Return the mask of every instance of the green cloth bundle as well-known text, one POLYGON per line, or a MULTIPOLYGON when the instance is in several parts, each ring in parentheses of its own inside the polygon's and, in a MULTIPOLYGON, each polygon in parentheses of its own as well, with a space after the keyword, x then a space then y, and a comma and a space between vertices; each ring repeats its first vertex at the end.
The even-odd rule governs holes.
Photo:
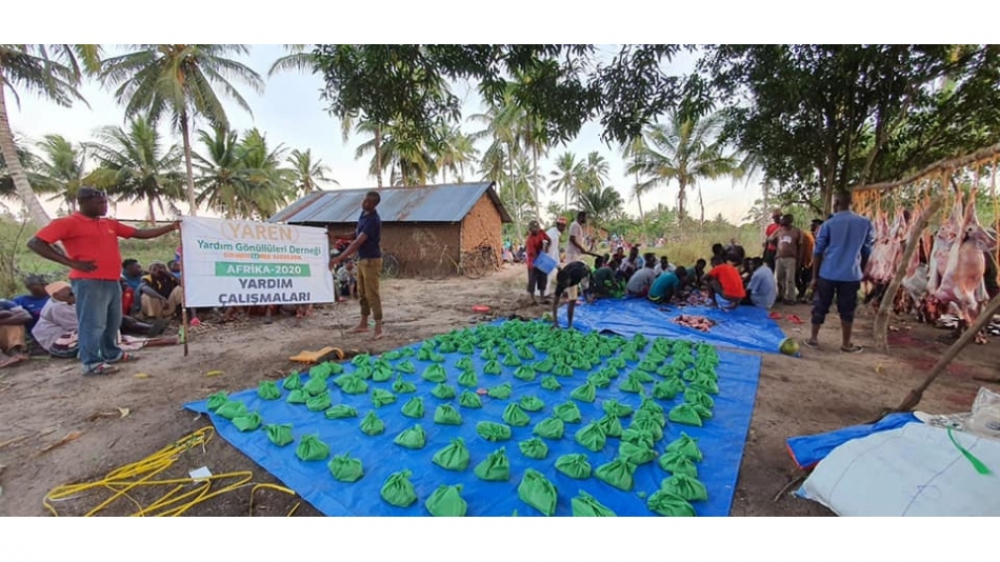
POLYGON ((543 389, 553 391, 561 389, 561 385, 556 378, 552 375, 544 375, 541 381, 541 386, 543 389))
POLYGON ((456 367, 464 371, 467 370, 474 370, 474 365, 470 357, 461 357, 456 363, 456 367))
POLYGON ((408 507, 418 500, 414 487, 410 480, 413 472, 406 470, 390 474, 380 491, 381 498, 392 506, 404 508, 408 507))
POLYGON ((555 367, 555 363, 552 357, 549 356, 533 365, 535 371, 543 373, 548 373, 552 372, 555 367))
POLYGON ((359 378, 363 380, 370 380, 373 375, 373 368, 367 365, 363 365, 365 366, 356 367, 354 371, 350 374, 353 376, 359 378))
POLYGON ((564 433, 565 428, 564 421, 557 417, 553 417, 540 421, 533 429, 533 434, 543 438, 557 440, 562 438, 564 433))
POLYGON ((574 438, 577 443, 586 448, 594 452, 600 452, 605 446, 607 437, 597 422, 592 422, 583 426, 575 433, 574 438))
POLYGON ((417 390, 416 384, 403 380, 402 375, 397 375, 396 379, 393 383, 392 387, 392 391, 398 394, 409 393, 415 393, 417 390))
POLYGON ((666 449, 666 453, 671 453, 676 452, 695 462, 699 462, 703 460, 703 455, 697 444, 697 439, 693 438, 682 432, 680 437, 668 445, 666 449))
POLYGON ((291 391, 286 398, 286 402, 290 404, 304 404, 311 398, 306 390, 301 388, 291 391))
POLYGON ((356 367, 368 366, 372 364, 373 360, 370 354, 364 353, 355 356, 350 363, 356 367))
POLYGON ((632 415, 633 411, 632 407, 620 403, 616 400, 611 399, 603 401, 602 408, 605 413, 620 418, 628 417, 632 415))
POLYGON ((661 414, 665 414, 665 410, 663 406, 657 402, 654 398, 643 394, 642 396, 640 405, 638 409, 640 411, 646 411, 661 414))
POLYGON ((443 354, 435 352, 431 352, 429 355, 429 361, 436 363, 444 363, 446 360, 443 354))
POLYGON ((502 372, 502 367, 499 362, 494 359, 489 361, 484 365, 483 370, 484 374, 496 375, 500 375, 502 372))
POLYGON ((699 404, 690 404, 694 410, 702 420, 707 420, 712 418, 713 416, 712 410, 702 404, 698 403, 699 404))
POLYGON ((522 396, 519 402, 520 407, 524 410, 530 412, 537 412, 543 410, 545 406, 544 402, 536 396, 532 395, 522 396))
POLYGON ((595 401, 596 397, 597 388, 592 382, 588 382, 573 390, 570 395, 572 399, 575 399, 585 403, 591 403, 595 401))
POLYGON ((652 375, 646 372, 640 370, 637 370, 630 372, 629 377, 637 380, 638 382, 643 384, 648 383, 655 382, 656 380, 652 375))
POLYGON ((599 359, 592 359, 589 355, 575 354, 571 357, 570 366, 574 369, 583 371, 587 371, 591 369, 596 360, 599 365, 599 359))
POLYGON ((372 371, 372 375, 371 378, 373 382, 386 382, 392 378, 393 371, 390 366, 384 366, 376 365, 372 371))
POLYGON ((702 420, 697 410, 691 404, 683 403, 672 408, 669 414, 669 420, 681 424, 700 427, 703 425, 702 420))
POLYGON ((538 436, 519 443, 519 448, 521 452, 525 457, 537 460, 543 460, 548 454, 548 446, 538 436))
POLYGON ((260 398, 264 400, 275 400, 280 398, 281 393, 276 383, 273 381, 264 380, 259 382, 257 393, 260 398))
POLYGON ((374 411, 370 411, 362 421, 360 425, 360 429, 365 435, 372 436, 380 435, 384 432, 385 428, 384 422, 376 415, 374 411))
POLYGON ((514 375, 515 378, 528 382, 534 381, 537 375, 533 367, 529 365, 522 365, 515 370, 514 375))
POLYGON ((239 431, 244 432, 253 431, 259 428, 262 422, 262 419, 259 413, 254 412, 247 415, 235 417, 231 420, 233 424, 239 431))
POLYGON ((558 457, 555 463, 555 468, 570 478, 579 479, 585 479, 590 477, 592 473, 592 468, 585 454, 567 454, 558 457))
POLYGON ((381 358, 390 361, 395 361, 402 358, 402 352, 399 350, 392 350, 383 354, 382 354, 381 358))
POLYGON ((459 398, 459 406, 472 409, 478 409, 482 407, 482 402, 479 395, 470 391, 463 391, 459 398))
POLYGON ((614 353, 614 349, 610 345, 604 344, 599 344, 596 349, 596 353, 597 353, 599 357, 606 358, 611 357, 614 353))
POLYGON ((344 369, 337 363, 329 362, 325 362, 312 366, 308 372, 310 377, 317 378, 327 379, 333 374, 340 374, 344 369))
MULTIPOLYGON (((645 360, 653 364, 657 367, 666 361, 666 356, 654 349, 648 353, 645 360)), ((656 372, 656 368, 649 370, 649 372, 656 372)))
POLYGON ((423 379, 429 382, 442 383, 447 380, 447 375, 443 366, 439 364, 434 364, 426 368, 421 375, 423 379))
POLYGON ((292 373, 283 380, 282 385, 285 390, 296 390, 301 388, 302 386, 301 376, 297 373, 292 373))
POLYGON ((268 424, 264 428, 268 438, 271 442, 277 446, 282 447, 287 445, 294 441, 291 424, 268 424))
POLYGON ((620 419, 612 414, 605 414, 596 422, 607 437, 619 438, 622 436, 623 430, 620 419))
POLYGON ((698 474, 697 468, 694 462, 682 453, 675 451, 665 453, 659 457, 658 461, 659 467, 673 475, 684 475, 693 478, 697 478, 698 474))
POLYGON ((452 387, 443 383, 439 383, 432 389, 431 394, 435 397, 444 400, 450 400, 456 396, 456 390, 452 387))
POLYGON ((468 341, 460 343, 457 349, 458 352, 464 355, 469 355, 473 354, 475 349, 473 344, 468 341))
POLYGON ((675 517, 692 517, 696 516, 694 508, 684 499, 664 490, 660 490, 647 497, 647 507, 653 512, 662 516, 675 517))
POLYGON ((695 378, 690 384, 690 388, 694 388, 708 394, 715 395, 719 395, 719 388, 717 382, 707 378, 703 379, 699 378, 695 378))
POLYGON ((471 388, 474 388, 478 386, 478 379, 474 371, 468 370, 462 373, 459 377, 457 383, 460 386, 471 388))
POLYGON ((708 497, 707 490, 703 483, 695 478, 681 474, 676 474, 665 479, 661 483, 660 490, 670 493, 690 502, 695 501, 707 501, 708 497))
POLYGON ((396 365, 395 370, 400 373, 409 374, 413 374, 416 372, 416 368, 412 362, 407 359, 396 365))
POLYGON ((296 456, 302 461, 319 461, 324 460, 329 457, 330 451, 329 446, 320 440, 317 433, 312 435, 306 435, 302 437, 296 450, 296 456))
POLYGON ((639 362, 640 359, 637 350, 632 347, 627 346, 624 348, 619 356, 627 362, 639 362))
POLYGON ((425 412, 423 400, 421 396, 416 396, 408 400, 406 404, 402 407, 401 412, 405 417, 416 419, 420 419, 424 417, 425 412))
POLYGON ((644 409, 640 407, 633 417, 633 423, 638 420, 648 420, 653 422, 661 429, 666 428, 666 416, 663 411, 655 409, 644 409))
POLYGON ((558 377, 569 377, 573 376, 573 369, 568 365, 564 363, 558 363, 553 369, 553 374, 558 377))
POLYGON ((330 395, 328 391, 324 391, 322 394, 309 398, 306 402, 306 406, 309 411, 324 411, 332 406, 332 404, 330 395))
POLYGON ((645 432, 652 436, 655 442, 663 438, 663 426, 660 425, 657 419, 653 417, 656 414, 638 412, 628 427, 632 429, 645 432))
POLYGON ((678 378, 670 377, 656 383, 653 388, 653 396, 658 399, 665 400, 670 400, 676 397, 677 395, 685 390, 685 384, 678 378))
POLYGON ((623 392, 631 393, 635 394, 643 391, 643 387, 641 381, 635 376, 635 372, 629 374, 626 380, 619 385, 619 389, 623 392))
POLYGON ((643 445, 638 445, 624 441, 620 443, 618 453, 620 458, 624 458, 630 463, 636 465, 643 465, 651 462, 657 458, 657 454, 655 450, 648 448, 643 445))
POLYGON ((521 408, 517 403, 510 403, 505 409, 502 415, 503 420, 508 424, 515 427, 520 427, 527 426, 531 422, 530 418, 521 408))
POLYGON ((625 359, 621 356, 611 357, 607 362, 608 367, 618 370, 624 369, 627 367, 627 363, 625 359))
POLYGON ((410 347, 399 349, 401 358, 407 358, 414 357, 417 353, 410 347))
POLYGON ((451 486, 441 485, 425 502, 425 506, 429 514, 436 517, 465 517, 467 510, 467 504, 460 494, 462 490, 462 485, 451 486))
POLYGON ((476 428, 477 433, 484 439, 491 442, 508 441, 512 435, 511 427, 505 424, 487 421, 482 421, 477 423, 476 428))
POLYGON ((649 343, 648 338, 641 333, 636 333, 632 339, 632 343, 638 351, 642 351, 649 343))
POLYGON ((628 492, 632 490, 634 483, 633 475, 637 467, 626 459, 618 457, 611 461, 597 468, 594 475, 600 480, 620 490, 628 492))
POLYGON ((535 354, 527 344, 522 343, 516 346, 516 351, 520 359, 525 360, 532 360, 536 358, 535 354))
POLYGON ((210 412, 215 412, 223 405, 228 401, 228 396, 226 392, 220 391, 209 396, 207 400, 207 407, 210 412))
POLYGON ((457 350, 457 344, 449 340, 446 340, 440 344, 439 348, 438 348, 441 353, 455 353, 457 350))
POLYGON ((414 450, 422 449, 426 443, 426 434, 421 425, 417 424, 410 428, 406 429, 396 436, 394 443, 403 447, 414 450))
POLYGON ((613 511, 602 504, 591 495, 581 490, 578 496, 571 500, 572 513, 574 517, 615 517, 616 515, 613 511))
POLYGON ((248 415, 248 411, 245 405, 242 401, 234 400, 228 400, 214 412, 219 416, 230 421, 237 417, 248 415))
POLYGON ((518 357, 516 354, 511 351, 506 354, 503 361, 503 365, 509 367, 518 367, 522 365, 522 361, 518 357))
POLYGON ((383 389, 377 388, 373 390, 370 398, 372 403, 376 408, 391 404, 396 402, 397 398, 393 393, 383 389))
POLYGON ((636 368, 639 371, 649 373, 655 373, 659 366, 657 362, 653 361, 648 357, 638 364, 636 368))
POLYGON ((460 414, 454 407, 449 404, 441 404, 436 408, 434 416, 434 422, 443 425, 461 425, 462 421, 462 418, 460 414))
POLYGON ((362 394, 368 391, 368 383, 364 380, 354 375, 349 375, 344 379, 342 380, 342 384, 340 384, 341 391, 347 394, 362 394))
POLYGON ((337 419, 354 418, 358 417, 357 411, 351 406, 344 404, 340 404, 330 407, 325 413, 325 417, 328 419, 337 419))
POLYGON ((630 427, 622 432, 621 441, 643 446, 651 449, 654 447, 656 440, 653 435, 648 431, 630 427))
POLYGON ((554 515, 558 497, 556 488, 544 475, 536 470, 528 468, 525 472, 524 476, 518 487, 518 495, 521 500, 544 515, 549 516, 554 515))
POLYGON ((349 454, 345 454, 338 456, 334 456, 328 465, 330 471, 335 480, 350 483, 355 482, 361 478, 364 474, 362 460, 351 458, 349 454))
POLYGON ((483 481, 507 481, 510 477, 510 463, 503 446, 496 451, 490 454, 474 468, 474 474, 483 481))
POLYGON ((610 386, 612 379, 608 374, 605 369, 591 374, 587 378, 588 383, 591 384, 597 388, 607 388, 610 386))
MULTIPOLYGON (((493 344, 487 344, 491 347, 486 348, 480 355, 480 358, 484 361, 491 362, 496 361, 498 357, 497 351, 492 347, 493 344)), ((498 373, 486 373, 489 374, 500 374, 498 373)))
POLYGON ((444 469, 454 471, 464 471, 467 467, 470 461, 470 454, 464 443, 463 439, 459 438, 451 439, 450 444, 436 452, 431 461, 444 469))
POLYGON ((582 419, 581 413, 575 403, 571 402, 566 402, 566 403, 556 406, 553 411, 554 415, 567 423, 580 423, 582 419))
POLYGON ((488 394, 491 398, 500 399, 507 399, 511 396, 512 392, 512 388, 510 383, 502 383, 502 384, 492 388, 488 390, 488 394))

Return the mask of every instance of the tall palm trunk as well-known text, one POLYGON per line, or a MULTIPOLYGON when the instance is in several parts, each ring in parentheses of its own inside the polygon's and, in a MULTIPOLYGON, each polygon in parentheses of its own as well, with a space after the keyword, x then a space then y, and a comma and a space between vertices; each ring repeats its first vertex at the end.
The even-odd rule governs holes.
POLYGON ((538 172, 538 150, 534 146, 532 150, 533 166, 533 175, 532 179, 533 187, 533 193, 535 201, 535 205, 536 219, 540 220, 541 216, 539 192, 538 179, 539 179, 538 172))
POLYGON ((48 224, 51 219, 33 191, 29 183, 25 172, 18 157, 12 130, 9 123, 5 99, 3 69, 0 65, 0 154, 2 154, 12 179, 18 197, 28 212, 31 221, 41 228, 48 224))
POLYGON ((148 219, 151 225, 156 225, 156 220, 154 206, 154 202, 151 197, 147 197, 148 213, 148 219))
POLYGON ((192 152, 190 140, 188 116, 186 110, 181 112, 180 119, 180 124, 183 142, 187 182, 186 190, 189 207, 189 214, 193 217, 197 216, 197 205, 195 195, 195 190, 193 180, 192 152))
POLYGON ((377 187, 382 189, 383 185, 382 171, 383 169, 382 152, 382 148, 381 144, 382 140, 381 129, 380 125, 375 127, 375 155, 377 166, 376 165, 377 177, 377 187))
POLYGON ((685 217, 685 209, 686 195, 685 197, 686 186, 685 182, 679 180, 678 203, 678 222, 682 222, 685 217))
POLYGON ((703 225, 705 221, 705 214, 703 196, 701 187, 699 184, 698 189, 698 194, 700 209, 700 221, 703 225))

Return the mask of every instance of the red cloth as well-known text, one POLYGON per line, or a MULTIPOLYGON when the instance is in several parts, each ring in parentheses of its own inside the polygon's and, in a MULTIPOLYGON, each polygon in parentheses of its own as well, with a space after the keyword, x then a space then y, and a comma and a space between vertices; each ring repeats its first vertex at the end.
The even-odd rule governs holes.
POLYGON ((132 306, 133 306, 135 297, 134 292, 130 287, 123 287, 122 304, 123 314, 127 316, 130 314, 132 306))
POLYGON ((65 248, 68 258, 77 261, 90 261, 95 263, 96 270, 88 272, 70 270, 69 279, 83 279, 117 281, 121 278, 121 259, 118 238, 131 238, 137 229, 109 218, 90 218, 78 212, 67 217, 55 219, 35 235, 39 239, 50 244, 61 242, 65 248))
MULTIPOLYGON (((765 232, 767 238, 769 238, 782 226, 773 222, 767 226, 765 232)), ((771 251, 776 251, 776 246, 772 243, 769 242, 767 245, 767 249, 771 251)))
POLYGON ((727 263, 722 264, 714 267, 707 275, 718 280, 723 290, 723 296, 727 298, 738 299, 742 299, 746 297, 745 289, 743 285, 742 278, 738 270, 733 266, 727 263))
POLYGON ((532 268, 534 260, 541 252, 545 241, 550 241, 550 239, 544 231, 539 230, 538 234, 529 234, 525 242, 527 254, 527 260, 526 260, 528 268, 532 268))

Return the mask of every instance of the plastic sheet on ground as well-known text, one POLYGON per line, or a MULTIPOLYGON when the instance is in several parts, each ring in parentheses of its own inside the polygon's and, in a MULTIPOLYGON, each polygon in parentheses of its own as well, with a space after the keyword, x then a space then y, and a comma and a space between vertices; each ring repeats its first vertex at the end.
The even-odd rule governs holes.
POLYGON ((910 423, 920 423, 917 417, 910 413, 898 413, 888 415, 875 424, 863 424, 842 428, 828 432, 814 435, 793 437, 786 440, 787 450, 800 469, 808 469, 813 467, 837 447, 851 440, 865 437, 872 434, 898 428, 910 423))
MULTIPOLYGON (((542 373, 531 383, 513 377, 514 367, 504 366, 499 377, 483 373, 485 362, 477 349, 471 356, 480 387, 489 388, 508 382, 514 388, 510 401, 482 396, 482 409, 459 408, 458 399, 440 400, 429 393, 435 384, 423 380, 420 373, 433 363, 410 358, 417 372, 403 377, 417 386, 417 394, 399 394, 397 403, 374 409, 385 424, 384 434, 370 438, 359 431, 359 423, 373 408, 369 392, 358 395, 342 394, 331 378, 327 382, 334 404, 344 403, 357 409, 358 418, 328 420, 322 412, 310 412, 305 406, 286 403, 289 391, 281 388, 281 399, 270 401, 259 399, 255 388, 235 393, 228 398, 243 401, 250 411, 258 411, 266 423, 292 424, 295 442, 282 448, 271 443, 262 430, 241 434, 231 422, 207 411, 207 401, 185 404, 187 409, 208 414, 221 436, 327 516, 426 516, 425 500, 442 484, 464 486, 461 494, 468 504, 468 516, 529 516, 540 514, 518 498, 517 488, 528 467, 542 472, 558 489, 557 516, 571 516, 571 500, 584 490, 620 516, 653 516, 644 499, 658 490, 661 481, 669 475, 654 462, 639 466, 634 475, 635 485, 630 493, 618 490, 592 476, 583 480, 573 480, 553 468, 557 458, 568 453, 585 454, 594 470, 617 457, 619 439, 609 438, 600 453, 586 450, 574 441, 574 433, 589 422, 601 418, 603 401, 613 399, 637 409, 641 401, 640 395, 619 391, 618 386, 637 365, 632 362, 608 388, 599 389, 593 404, 570 399, 572 390, 585 382, 586 374, 576 369, 571 377, 558 377, 562 389, 553 391, 541 388, 542 373), (333 480, 326 462, 301 462, 294 453, 300 437, 316 433, 331 449, 331 457, 347 453, 363 462, 364 476, 354 484, 333 480), (567 423, 562 440, 545 440, 550 450, 545 460, 531 460, 522 455, 517 444, 532 437, 533 425, 553 415, 554 406, 574 401, 582 415, 582 423, 567 423), (532 422, 524 427, 512 427, 513 437, 507 442, 491 443, 477 435, 476 424, 481 421, 502 422, 502 415, 508 404, 530 394, 545 402, 543 411, 527 413, 532 422), (406 469, 412 471, 411 480, 420 501, 406 508, 393 507, 381 499, 380 490, 390 474, 406 469), (472 456, 467 469, 461 472, 447 471, 432 463, 432 456, 456 437, 462 437, 472 456), (472 469, 501 446, 505 446, 510 463, 510 481, 488 482, 476 478, 472 469), (418 422, 428 435, 425 448, 411 451, 393 443, 395 436, 418 422), (433 421, 435 407, 443 403, 452 403, 464 419, 460 426, 437 425, 433 421), (424 419, 416 420, 401 416, 401 407, 413 396, 422 396, 426 412, 424 419)), ((718 364, 719 389, 712 417, 700 428, 668 422, 663 438, 654 445, 658 456, 682 431, 697 439, 705 460, 697 464, 699 479, 707 486, 709 501, 692 503, 698 516, 726 516, 730 510, 759 381, 760 357, 721 351, 718 364)), ((447 379, 460 395, 465 388, 457 386, 459 353, 444 353, 447 379)), ((672 400, 657 400, 667 412, 684 398, 681 394, 672 400)), ((391 389, 392 382, 368 382, 372 388, 391 389)), ((343 363, 346 373, 356 369, 349 363, 343 363)), ((541 361, 546 355, 538 351, 534 361, 541 361)), ((647 395, 653 384, 644 384, 647 395)), ((639 357, 645 357, 651 345, 639 357)))
MULTIPOLYGON (((696 342, 705 342, 715 346, 759 352, 780 353, 780 347, 786 336, 777 323, 768 317, 767 311, 756 307, 742 306, 730 312, 704 306, 693 306, 659 305, 643 298, 627 298, 623 299, 599 299, 592 304, 578 303, 574 312, 574 327, 584 331, 612 332, 627 337, 640 333, 648 337, 661 337, 696 342), (673 323, 674 319, 681 314, 703 316, 717 322, 707 333, 673 323)), ((564 328, 567 324, 567 306, 559 307, 559 322, 564 328)))
POLYGON ((868 435, 842 444, 820 462, 798 492, 799 496, 819 502, 841 516, 887 517, 910 516, 1000 516, 1000 479, 996 476, 1000 468, 1000 442, 957 431, 951 434, 958 443, 992 470, 994 474, 980 475, 951 441, 947 429, 920 423, 909 423, 901 427, 868 435))

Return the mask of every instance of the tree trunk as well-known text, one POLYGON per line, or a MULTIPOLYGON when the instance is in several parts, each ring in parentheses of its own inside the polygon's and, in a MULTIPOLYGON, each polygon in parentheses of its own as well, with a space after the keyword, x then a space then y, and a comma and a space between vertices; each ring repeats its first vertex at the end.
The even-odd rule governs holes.
POLYGON ((913 226, 904 249, 902 259, 892 280, 883 296, 875 318, 873 331, 876 349, 882 352, 888 352, 887 333, 890 310, 893 306, 897 293, 904 278, 910 262, 914 253, 919 246, 922 233, 926 227, 931 217, 935 215, 943 202, 943 195, 938 195, 931 202, 916 224, 913 226))
POLYGON ((154 206, 154 200, 150 197, 147 198, 148 212, 148 219, 151 225, 156 225, 156 220, 154 206))
POLYGON ((763 212, 760 220, 761 224, 761 238, 766 238, 767 218, 769 211, 769 199, 770 185, 769 180, 765 180, 762 187, 763 191, 763 212))
POLYGON ((680 183, 679 181, 678 202, 678 222, 681 223, 685 217, 685 193, 686 185, 682 180, 680 183))
POLYGON ((703 198, 702 190, 700 184, 698 187, 698 193, 700 209, 700 221, 703 225, 705 221, 705 214, 703 198))
POLYGON ((537 149, 533 147, 532 153, 533 161, 533 175, 532 179, 535 204, 536 219, 541 221, 542 214, 541 216, 540 204, 538 180, 538 158, 537 149))
POLYGON ((193 180, 192 152, 190 140, 188 116, 186 110, 180 114, 180 124, 184 149, 187 183, 186 190, 190 216, 197 217, 197 205, 193 180))
POLYGON ((377 186, 380 190, 383 186, 383 179, 382 174, 383 166, 381 141, 382 143, 381 127, 376 125, 375 132, 375 150, 376 166, 377 186))
POLYGON ((17 151, 9 121, 5 100, 3 69, 0 65, 0 154, 2 154, 14 185, 17 196, 27 211, 30 219, 39 228, 46 226, 52 220, 33 191, 29 183, 25 172, 17 155, 17 151))

